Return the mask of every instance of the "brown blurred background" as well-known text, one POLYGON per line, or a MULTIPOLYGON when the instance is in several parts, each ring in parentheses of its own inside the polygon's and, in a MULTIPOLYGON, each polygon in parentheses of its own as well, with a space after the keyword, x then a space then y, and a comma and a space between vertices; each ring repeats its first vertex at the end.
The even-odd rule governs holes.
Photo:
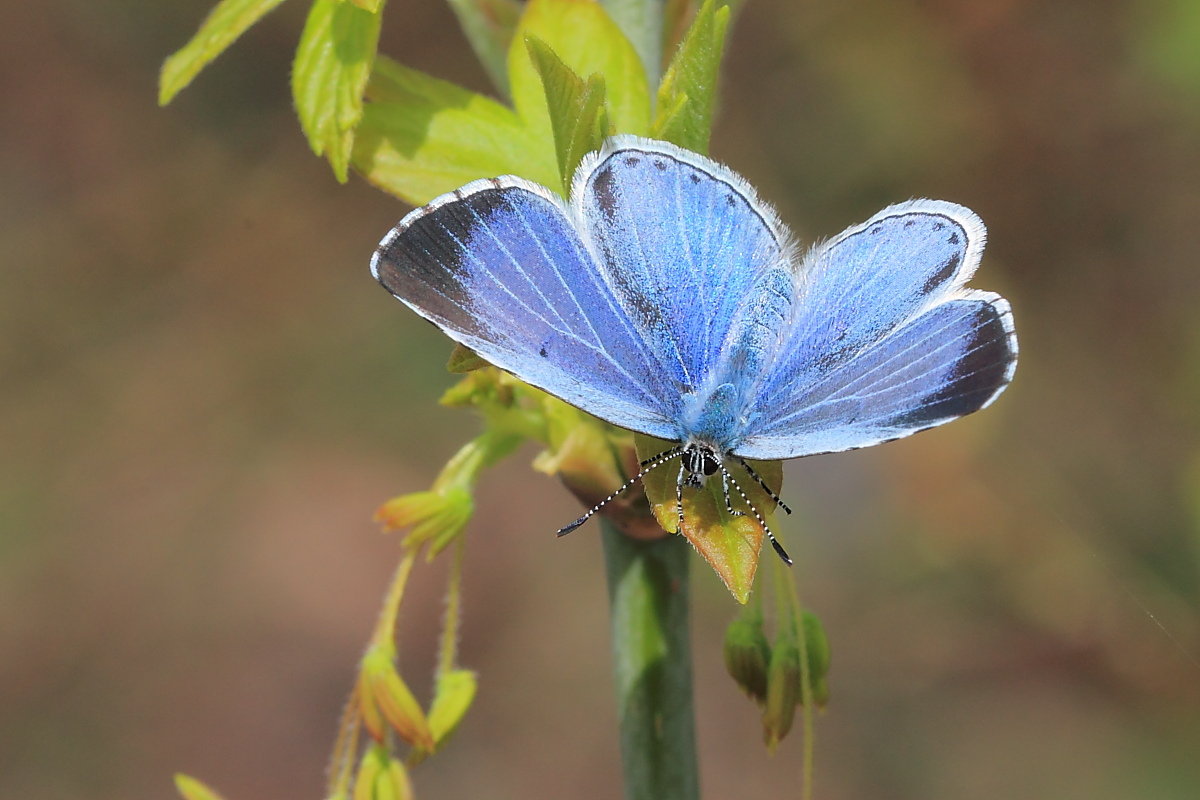
MULTIPOLYGON (((369 519, 383 499, 422 488, 477 424, 462 412, 437 408, 449 343, 378 289, 366 270, 374 244, 407 209, 356 179, 343 188, 307 149, 289 104, 287 70, 307 4, 292 0, 246 36, 164 111, 155 107, 157 66, 192 35, 212 0, 58 0, 4 2, 0 24, 0 798, 170 798, 176 769, 202 777, 234 800, 319 797, 337 716, 398 549, 369 519)), ((806 240, 835 233, 892 202, 924 195, 968 204, 988 223, 991 240, 976 286, 1006 293, 1015 309, 1023 356, 1012 388, 986 413, 884 448, 789 463, 785 497, 801 511, 785 525, 806 601, 823 619, 833 644, 832 704, 818 722, 818 798, 1196 798, 1200 792, 1200 1, 1186 0, 751 0, 733 30, 713 154, 747 176, 806 240)), ((481 696, 453 745, 414 773, 420 798, 615 798, 620 796, 603 571, 595 528, 556 542, 551 532, 578 512, 564 490, 528 468, 529 449, 484 479, 468 554, 463 663, 481 672, 481 696)), ((755 712, 724 675, 719 641, 736 605, 697 560, 694 623, 702 776, 707 798, 799 797, 799 736, 766 757, 755 712)), ((386 15, 383 50, 403 62, 481 90, 488 88, 444 4, 435 0, 393 0, 386 15)), ((440 609, 441 568, 417 576, 402 625, 402 667, 426 694, 440 609)))

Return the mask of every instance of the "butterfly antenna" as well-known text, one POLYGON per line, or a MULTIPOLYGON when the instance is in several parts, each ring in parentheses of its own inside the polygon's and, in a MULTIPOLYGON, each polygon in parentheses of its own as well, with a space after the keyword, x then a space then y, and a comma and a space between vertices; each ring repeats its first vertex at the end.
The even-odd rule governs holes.
POLYGON ((758 474, 748 463, 745 459, 737 456, 737 459, 745 469, 750 476, 756 481, 785 513, 791 515, 793 512, 782 500, 765 482, 758 474))
POLYGON ((588 511, 582 517, 558 530, 557 537, 565 536, 581 526, 604 506, 614 499, 635 483, 640 480, 649 472, 666 462, 679 455, 682 451, 682 447, 674 447, 640 463, 641 470, 607 497, 588 511))
POLYGON ((719 468, 748 506, 760 524, 768 538, 773 548, 782 561, 789 566, 793 564, 792 560, 773 534, 766 521, 747 496, 735 479, 728 473, 727 469, 722 463, 719 468))

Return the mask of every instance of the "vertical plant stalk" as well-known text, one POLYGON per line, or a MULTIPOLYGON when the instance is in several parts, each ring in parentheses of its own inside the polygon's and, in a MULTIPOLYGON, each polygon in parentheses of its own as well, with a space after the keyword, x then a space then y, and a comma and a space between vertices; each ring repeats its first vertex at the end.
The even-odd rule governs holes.
POLYGON ((628 538, 604 519, 601 523, 608 581, 623 774, 626 800, 699 800, 689 626, 688 566, 691 547, 682 536, 669 536, 651 541, 628 538))

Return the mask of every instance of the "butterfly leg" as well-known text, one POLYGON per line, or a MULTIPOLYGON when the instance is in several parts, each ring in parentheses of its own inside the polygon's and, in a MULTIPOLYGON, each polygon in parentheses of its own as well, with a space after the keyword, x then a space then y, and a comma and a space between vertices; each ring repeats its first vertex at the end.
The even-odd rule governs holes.
POLYGON ((785 564, 792 565, 792 560, 773 534, 764 518, 750 500, 735 479, 729 475, 727 470, 722 464, 719 468, 748 506, 764 531, 776 553, 785 564))
POLYGON ((732 506, 729 491, 729 475, 727 471, 722 468, 722 485, 723 495, 728 514, 734 517, 744 516, 746 512, 742 511, 734 510, 732 506))
POLYGON ((790 516, 793 512, 781 499, 750 466, 745 459, 738 457, 738 460, 742 465, 750 476, 761 486, 777 505, 781 509, 790 516))
POLYGON ((690 475, 685 479, 686 468, 681 464, 679 473, 677 479, 677 504, 678 522, 677 533, 682 533, 683 529, 684 515, 682 503, 682 498, 683 488, 685 484, 690 482, 691 477, 690 475))

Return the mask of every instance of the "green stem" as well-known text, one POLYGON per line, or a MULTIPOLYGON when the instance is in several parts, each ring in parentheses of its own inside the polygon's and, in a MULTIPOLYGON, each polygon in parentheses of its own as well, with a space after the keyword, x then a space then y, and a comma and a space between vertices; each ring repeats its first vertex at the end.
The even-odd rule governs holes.
POLYGON ((606 520, 601 520, 609 590, 622 761, 626 800, 699 800, 689 630, 688 569, 691 549, 683 537, 672 536, 650 541, 632 539, 619 532, 606 520))

